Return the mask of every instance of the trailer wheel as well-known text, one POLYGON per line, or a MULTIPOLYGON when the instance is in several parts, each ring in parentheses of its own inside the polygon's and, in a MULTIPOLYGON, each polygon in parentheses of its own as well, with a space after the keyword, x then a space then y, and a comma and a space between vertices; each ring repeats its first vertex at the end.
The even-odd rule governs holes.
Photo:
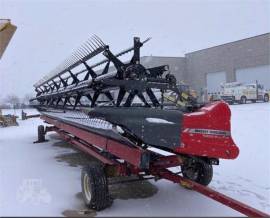
POLYGON ((228 104, 231 105, 233 105, 235 101, 235 97, 233 95, 231 100, 228 100, 228 104))
POLYGON ((212 165, 201 159, 191 159, 185 164, 181 166, 182 173, 184 178, 186 178, 196 182, 202 185, 206 186, 211 182, 213 175, 213 170, 212 165))
POLYGON ((246 96, 242 96, 240 101, 242 105, 243 104, 246 104, 247 99, 246 96))
POLYGON ((108 207, 112 204, 112 200, 109 195, 108 187, 107 178, 102 167, 95 163, 94 164, 84 167, 81 174, 81 179, 82 193, 84 201, 87 207, 99 211, 108 207))
POLYGON ((44 142, 45 140, 45 129, 43 125, 39 125, 38 128, 38 141, 40 142, 44 142))
POLYGON ((266 94, 264 96, 264 102, 269 102, 269 96, 270 95, 266 94))
POLYGON ((235 96, 233 96, 232 99, 231 104, 233 105, 235 102, 235 96))

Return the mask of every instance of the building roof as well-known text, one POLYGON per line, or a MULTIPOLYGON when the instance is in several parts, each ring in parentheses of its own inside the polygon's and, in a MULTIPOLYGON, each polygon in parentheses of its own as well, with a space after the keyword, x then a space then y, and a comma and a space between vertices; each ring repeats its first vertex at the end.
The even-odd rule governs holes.
POLYGON ((226 45, 237 43, 243 41, 257 38, 258 37, 265 36, 269 35, 270 37, 270 33, 266 33, 262 34, 246 38, 230 42, 224 43, 219 45, 213 46, 207 48, 201 49, 195 51, 189 52, 188 51, 185 55, 197 52, 203 51, 209 49, 220 47, 226 45))

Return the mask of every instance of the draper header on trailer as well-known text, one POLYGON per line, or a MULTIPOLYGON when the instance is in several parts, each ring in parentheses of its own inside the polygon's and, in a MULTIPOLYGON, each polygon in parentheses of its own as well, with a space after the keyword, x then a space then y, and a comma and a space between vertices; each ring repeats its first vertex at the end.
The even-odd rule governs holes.
POLYGON ((47 123, 53 125, 46 128, 39 126, 39 141, 44 140, 45 133, 49 131, 55 131, 66 140, 84 152, 95 157, 103 163, 99 166, 92 165, 82 170, 82 187, 84 200, 87 206, 99 210, 109 207, 110 203, 108 184, 111 177, 137 175, 139 180, 148 179, 151 174, 156 180, 163 178, 182 184, 248 215, 254 216, 264 216, 265 214, 239 202, 205 187, 211 182, 213 174, 212 164, 219 165, 219 158, 228 159, 236 159, 240 151, 232 139, 230 121, 231 115, 229 106, 223 100, 206 104, 198 103, 194 97, 185 92, 177 84, 175 77, 171 74, 167 65, 145 68, 140 62, 140 49, 149 39, 142 42, 135 36, 133 46, 117 54, 113 54, 105 43, 98 36, 94 36, 75 52, 50 74, 35 84, 36 96, 32 101, 41 113, 41 118, 47 123), (164 99, 164 93, 174 94, 177 101, 185 102, 185 104, 175 104, 164 99), (124 62, 119 58, 124 54, 134 51, 130 62, 124 62), (166 156, 153 151, 152 147, 171 152, 170 156, 166 156), (89 63, 96 55, 102 55, 106 58, 96 63, 89 63), (170 171, 169 167, 181 166, 181 174, 170 171), (110 71, 110 65, 114 66, 115 71, 110 71))

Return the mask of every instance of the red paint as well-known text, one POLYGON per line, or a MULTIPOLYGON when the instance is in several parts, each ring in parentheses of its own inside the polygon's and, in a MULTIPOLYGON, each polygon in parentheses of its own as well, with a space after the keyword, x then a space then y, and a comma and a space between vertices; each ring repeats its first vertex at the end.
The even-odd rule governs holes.
POLYGON ((216 102, 210 103, 195 112, 184 115, 183 122, 183 128, 181 133, 181 145, 174 150, 178 153, 183 153, 192 155, 203 156, 218 158, 230 159, 234 159, 238 156, 239 152, 238 148, 235 144, 231 136, 227 136, 213 135, 198 133, 190 133, 184 130, 191 129, 206 129, 226 131, 231 131, 230 118, 231 120, 231 114, 229 106, 223 101, 216 102))
MULTIPOLYGON (((74 144, 78 148, 89 155, 94 156, 105 164, 113 165, 117 167, 117 170, 120 175, 139 174, 145 170, 140 168, 141 157, 144 152, 155 153, 151 151, 143 151, 142 149, 135 147, 130 147, 102 136, 88 132, 77 127, 50 118, 43 115, 40 117, 46 122, 55 126, 50 130, 53 130, 60 134, 64 139, 74 144), (125 160, 127 162, 121 163, 114 159, 107 157, 90 142, 95 142, 107 151, 125 160)), ((152 174, 158 178, 162 178, 177 183, 184 183, 189 185, 194 190, 202 194, 234 209, 248 216, 255 217, 269 217, 269 215, 220 193, 216 191, 192 181, 186 179, 181 176, 177 175, 165 168, 175 166, 183 164, 183 160, 175 155, 167 156, 162 156, 162 155, 151 162, 149 170, 145 171, 146 175, 152 174)), ((220 130, 230 130, 230 126, 229 122, 230 116, 230 112, 227 105, 223 103, 211 104, 210 116, 214 116, 212 126, 223 129, 220 130), (218 119, 214 119, 218 112, 222 112, 224 116, 219 117, 218 119), (225 125, 215 123, 216 120, 222 121, 226 123, 225 125)), ((186 128, 203 128, 202 125, 196 123, 193 117, 194 114, 184 118, 184 124, 186 128)), ((202 122, 209 121, 209 111, 198 119, 202 122), (208 116, 207 120, 204 116, 208 116)), ((226 149, 230 145, 227 144, 222 148, 226 149)), ((192 152, 197 153, 194 149, 189 148, 192 152)), ((211 156, 215 152, 208 152, 211 156)), ((231 139, 232 146, 236 147, 231 139)), ((184 140, 190 141, 190 137, 184 140)), ((206 108, 203 108, 199 111, 202 111, 206 108)), ((215 138, 213 142, 217 143, 215 138)), ((208 144, 205 148, 207 149, 208 144)))
POLYGON ((106 150, 111 153, 118 157, 119 157, 136 166, 139 167, 141 166, 141 162, 142 156, 146 151, 140 148, 134 147, 129 146, 121 143, 114 140, 108 139, 107 146, 106 150))
POLYGON ((110 153, 120 158, 125 160, 129 163, 139 167, 141 166, 141 157, 145 152, 146 151, 141 148, 133 146, 129 146, 116 141, 105 137, 71 125, 48 117, 42 114, 41 119, 45 120, 48 123, 53 125, 59 129, 79 138, 80 139, 91 145, 94 145, 100 148, 105 150, 110 153))
POLYGON ((177 175, 166 169, 160 170, 152 169, 151 173, 152 175, 156 175, 160 177, 171 181, 177 183, 184 184, 193 190, 198 192, 206 196, 227 206, 249 217, 269 217, 269 214, 267 214, 254 208, 247 205, 237 200, 231 198, 208 187, 201 185, 200 184, 190 180, 186 179, 179 175, 177 175))
POLYGON ((162 156, 154 160, 155 161, 151 163, 151 167, 153 167, 157 169, 160 168, 164 168, 162 169, 167 168, 174 167, 182 165, 184 161, 180 156, 175 155, 171 155, 169 156, 162 156))
POLYGON ((60 135, 62 139, 74 145, 74 147, 78 148, 78 149, 87 154, 94 157, 99 160, 105 164, 112 165, 117 164, 117 162, 106 157, 102 155, 98 149, 91 145, 84 142, 84 144, 82 141, 75 138, 74 138, 65 132, 58 130, 60 129, 56 129, 53 131, 55 131, 60 135))

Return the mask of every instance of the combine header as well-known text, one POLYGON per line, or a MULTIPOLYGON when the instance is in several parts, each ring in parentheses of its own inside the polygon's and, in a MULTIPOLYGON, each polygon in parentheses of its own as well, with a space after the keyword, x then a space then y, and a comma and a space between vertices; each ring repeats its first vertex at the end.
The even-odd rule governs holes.
POLYGON ((82 151, 98 159, 101 163, 87 166, 83 169, 81 178, 84 201, 88 207, 98 210, 103 209, 111 205, 112 201, 109 195, 108 187, 109 177, 137 175, 139 180, 154 178, 155 179, 166 179, 192 189, 231 207, 249 216, 269 216, 261 212, 206 187, 211 182, 213 174, 212 165, 219 165, 219 158, 228 159, 234 159, 239 155, 239 150, 232 139, 230 131, 230 110, 227 104, 222 101, 215 102, 204 105, 197 102, 193 96, 188 94, 178 85, 175 77, 170 73, 167 65, 145 68, 140 62, 140 49, 149 39, 142 42, 135 36, 133 46, 117 54, 112 53, 109 47, 98 36, 93 36, 49 75, 35 84, 36 97, 31 100, 40 112, 43 120, 52 126, 38 128, 39 141, 44 141, 46 132, 54 131, 82 151), (174 95, 177 102, 184 102, 184 104, 176 104, 163 98, 165 94, 174 95), (133 52, 130 62, 124 62, 120 58, 129 52, 133 52), (97 63, 90 62, 99 55, 103 55, 105 59, 97 63), (171 167, 181 166, 181 174, 170 171, 171 167), (164 151, 170 152, 170 155, 164 155, 164 151))

